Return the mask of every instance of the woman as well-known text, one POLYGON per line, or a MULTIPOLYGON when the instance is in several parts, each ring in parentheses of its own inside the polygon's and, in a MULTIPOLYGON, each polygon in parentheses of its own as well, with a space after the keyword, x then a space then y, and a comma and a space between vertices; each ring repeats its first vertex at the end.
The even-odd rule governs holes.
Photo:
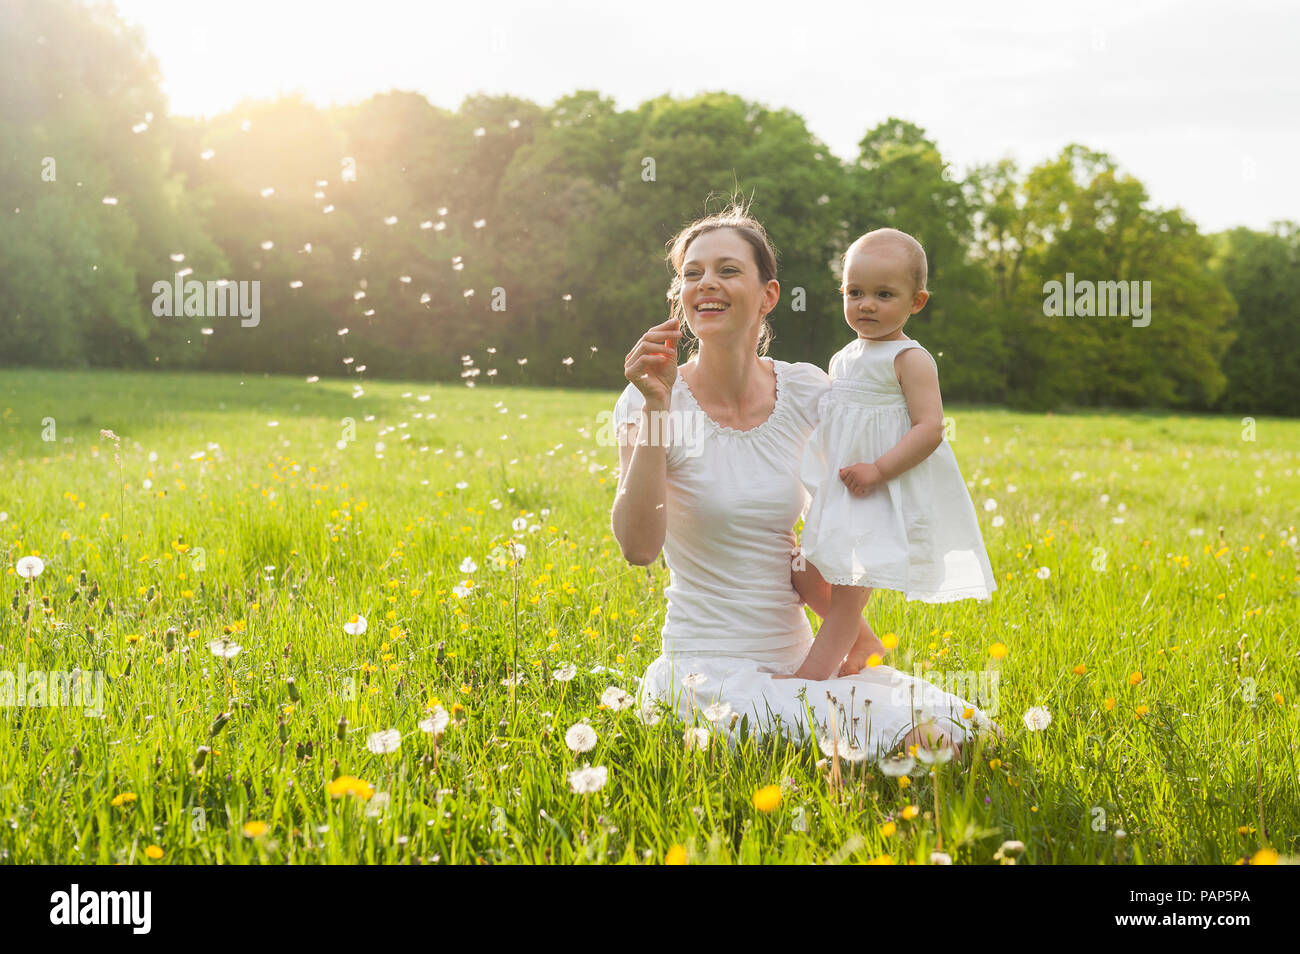
MULTIPOLYGON (((762 226, 738 206, 688 225, 671 243, 673 318, 648 330, 625 358, 626 387, 614 410, 621 464, 611 526, 627 561, 646 566, 663 550, 670 572, 661 654, 648 668, 638 688, 638 709, 644 721, 656 723, 662 702, 690 722, 711 721, 732 740, 737 718, 747 715, 756 728, 779 728, 802 736, 811 728, 850 747, 854 757, 876 757, 899 744, 957 745, 979 728, 994 728, 983 712, 956 696, 883 665, 819 682, 786 678, 800 666, 813 638, 799 595, 819 614, 829 604, 829 585, 815 586, 797 561, 793 528, 809 503, 799 476, 800 459, 830 379, 820 367, 764 357, 772 333, 766 317, 779 301, 775 255, 762 226), (699 340, 693 360, 677 368, 676 347, 683 321, 699 340)), ((880 645, 862 620, 858 639, 880 645)))

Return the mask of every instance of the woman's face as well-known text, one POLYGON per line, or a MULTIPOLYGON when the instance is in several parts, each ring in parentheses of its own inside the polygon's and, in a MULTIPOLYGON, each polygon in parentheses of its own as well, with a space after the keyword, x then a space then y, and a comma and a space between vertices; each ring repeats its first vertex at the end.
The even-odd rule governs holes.
POLYGON ((704 233, 686 247, 682 269, 681 303, 690 328, 698 339, 725 342, 757 342, 760 319, 774 308, 779 298, 779 284, 774 278, 765 283, 761 279, 753 247, 732 228, 720 228, 704 233))

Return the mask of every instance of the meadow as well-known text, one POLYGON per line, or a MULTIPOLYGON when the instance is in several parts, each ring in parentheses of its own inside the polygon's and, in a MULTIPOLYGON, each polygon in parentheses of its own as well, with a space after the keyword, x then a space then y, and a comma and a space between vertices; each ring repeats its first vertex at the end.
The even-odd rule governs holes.
POLYGON ((596 438, 622 382, 603 392, 514 388, 481 378, 475 387, 367 382, 357 398, 349 381, 256 376, 0 371, 0 530, 6 578, 0 622, 0 760, 0 860, 9 863, 720 863, 1219 864, 1283 862, 1300 853, 1300 768, 1297 764, 1299 420, 1102 412, 1045 415, 949 405, 950 440, 973 497, 1000 588, 991 601, 927 606, 878 593, 867 610, 876 632, 899 637, 887 662, 909 673, 994 673, 1003 742, 897 778, 871 762, 826 761, 816 745, 750 734, 735 752, 717 739, 688 746, 679 721, 644 724, 624 702, 658 649, 668 568, 628 566, 609 530, 618 454, 596 438), (67 685, 102 688, 100 705, 54 705, 27 680, 76 672, 67 685))

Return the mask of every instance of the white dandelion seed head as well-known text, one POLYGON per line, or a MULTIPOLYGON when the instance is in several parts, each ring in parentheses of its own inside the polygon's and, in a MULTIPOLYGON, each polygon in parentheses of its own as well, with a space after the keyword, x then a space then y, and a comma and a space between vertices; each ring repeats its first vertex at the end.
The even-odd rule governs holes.
POLYGON ((367 628, 367 622, 364 616, 358 614, 354 614, 353 618, 344 624, 343 629, 348 635, 358 636, 364 633, 367 628))
POLYGON ((566 731, 565 740, 567 746, 576 753, 588 751, 595 747, 597 740, 596 732, 592 727, 584 723, 576 723, 566 731))
POLYGON ((606 785, 608 774, 607 768, 603 766, 590 767, 586 766, 572 772, 568 776, 571 789, 574 793, 583 795, 597 792, 606 785))
POLYGON ((915 759, 907 755, 882 758, 878 764, 883 774, 889 777, 900 777, 908 775, 915 766, 915 759))
POLYGON ((619 687, 609 686, 602 694, 601 703, 611 710, 620 711, 633 705, 633 699, 626 691, 619 687))
POLYGON ((45 565, 43 561, 38 557, 34 556, 27 556, 18 560, 16 564, 16 571, 19 576, 25 579, 33 579, 39 576, 43 572, 45 565))
POLYGON ((1038 568, 1035 574, 1039 580, 1045 580, 1049 578, 1051 572, 1049 568, 1044 566, 1038 568))
POLYGON ((1041 731, 1049 726, 1052 720, 1051 715, 1047 708, 1040 706, 1035 706, 1025 711, 1023 718, 1027 728, 1031 731, 1041 731))
POLYGON ((733 713, 733 709, 730 703, 726 701, 717 701, 707 707, 703 711, 705 718, 712 722, 723 722, 730 718, 733 713))
POLYGON ((708 676, 704 674, 692 672, 683 677, 682 682, 683 687, 690 689, 699 687, 708 681, 708 676))
POLYGON ((570 681, 575 678, 577 671, 576 665, 568 663, 563 666, 553 671, 552 675, 555 680, 561 682, 565 682, 570 681))
POLYGON ((227 659, 231 659, 241 651, 242 647, 237 644, 225 639, 217 639, 211 641, 208 645, 209 650, 215 657, 227 659))
POLYGON ((442 735, 449 723, 450 717, 448 713, 441 705, 436 705, 430 715, 418 723, 420 730, 436 737, 442 735))
POLYGON ((401 733, 394 727, 368 735, 366 744, 369 751, 376 754, 389 754, 397 751, 400 747, 401 733))
POLYGON ((477 564, 471 559, 473 558, 466 557, 459 566, 460 573, 471 574, 477 570, 477 564))

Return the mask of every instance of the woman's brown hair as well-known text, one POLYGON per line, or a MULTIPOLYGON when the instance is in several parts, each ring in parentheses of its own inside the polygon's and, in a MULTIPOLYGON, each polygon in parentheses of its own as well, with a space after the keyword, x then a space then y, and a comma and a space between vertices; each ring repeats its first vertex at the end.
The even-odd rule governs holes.
MULTIPOLYGON (((674 273, 667 295, 672 311, 684 333, 683 340, 693 342, 686 360, 694 359, 698 353, 698 340, 691 332, 681 301, 682 271, 685 254, 690 244, 698 237, 712 230, 726 228, 734 230, 751 246, 762 286, 777 276, 777 256, 763 226, 749 214, 749 205, 743 198, 733 195, 726 209, 693 221, 678 232, 668 244, 667 260, 674 273)), ((773 333, 768 316, 763 315, 755 354, 766 355, 773 333)))

